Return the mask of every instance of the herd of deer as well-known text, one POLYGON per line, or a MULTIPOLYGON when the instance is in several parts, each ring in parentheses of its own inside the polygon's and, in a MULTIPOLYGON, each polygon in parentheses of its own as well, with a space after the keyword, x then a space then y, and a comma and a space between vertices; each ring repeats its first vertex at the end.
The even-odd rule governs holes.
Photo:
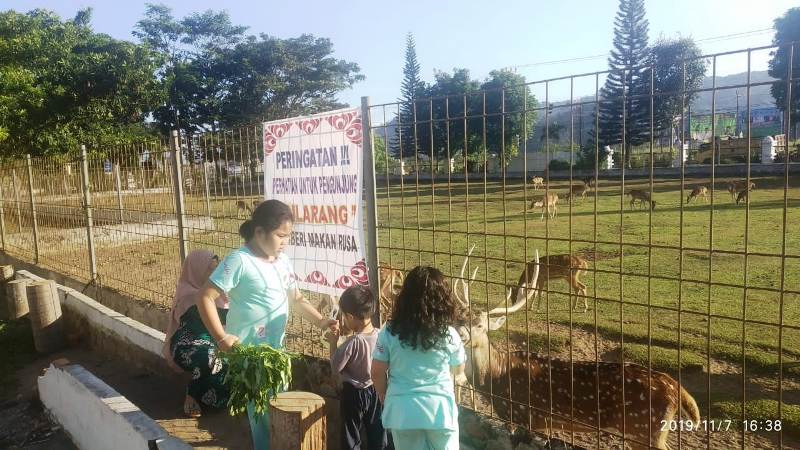
MULTIPOLYGON (((547 193, 540 198, 532 200, 528 209, 541 208, 542 212, 540 220, 544 220, 545 211, 551 219, 557 217, 557 206, 560 199, 558 193, 547 193)), ((744 180, 734 180, 727 183, 727 189, 736 204, 747 203, 749 192, 755 189, 755 182, 744 180)), ((656 201, 652 199, 649 191, 641 189, 631 189, 627 193, 630 198, 630 206, 631 210, 638 203, 639 208, 648 205, 650 210, 654 210, 656 206, 656 201)), ((564 200, 571 202, 577 198, 584 199, 594 186, 594 178, 587 177, 582 180, 583 184, 571 185, 569 190, 564 196, 564 200)), ((704 202, 707 202, 708 187, 699 185, 693 187, 686 200, 687 205, 691 200, 702 198, 704 202)), ((544 177, 536 176, 532 178, 533 190, 545 189, 544 177)))
MULTIPOLYGON (((474 245, 464 259, 459 276, 452 279, 452 292, 465 312, 457 330, 469 354, 465 373, 455 377, 459 389, 470 384, 479 391, 492 393, 492 409, 500 419, 534 431, 547 432, 557 431, 594 434, 598 429, 619 433, 631 449, 648 448, 667 449, 669 426, 679 414, 699 424, 700 413, 694 398, 671 376, 636 364, 593 361, 570 361, 528 351, 503 351, 490 344, 488 332, 502 327, 508 315, 518 311, 534 297, 539 310, 539 295, 551 280, 564 279, 578 295, 571 307, 576 308, 579 297, 583 297, 586 311, 586 287, 579 278, 589 268, 586 259, 578 255, 549 255, 541 259, 537 250, 533 260, 527 263, 516 285, 508 290, 504 305, 487 311, 474 311, 470 296, 470 288, 477 275, 477 267, 467 279, 465 275, 474 245)), ((380 301, 382 312, 388 312, 403 283, 403 272, 393 268, 381 268, 380 301)))

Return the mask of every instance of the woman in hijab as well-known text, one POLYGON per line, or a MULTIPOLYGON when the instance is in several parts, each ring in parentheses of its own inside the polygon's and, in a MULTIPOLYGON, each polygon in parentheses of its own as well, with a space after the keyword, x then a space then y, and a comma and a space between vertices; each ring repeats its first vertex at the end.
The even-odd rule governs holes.
MULTIPOLYGON (((198 293, 220 261, 211 251, 201 250, 194 250, 186 257, 176 289, 165 339, 163 354, 170 366, 175 370, 190 372, 192 378, 188 385, 184 406, 184 413, 190 417, 200 417, 200 403, 213 408, 227 405, 229 393, 223 382, 228 366, 217 355, 217 348, 212 338, 201 320, 195 301, 198 293)), ((223 324, 228 310, 228 299, 223 294, 214 301, 223 324)))

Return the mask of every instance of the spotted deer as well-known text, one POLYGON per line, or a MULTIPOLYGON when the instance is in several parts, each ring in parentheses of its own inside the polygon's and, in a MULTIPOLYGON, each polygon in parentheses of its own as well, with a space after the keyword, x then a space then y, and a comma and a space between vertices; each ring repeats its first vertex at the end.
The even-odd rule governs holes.
POLYGON ((631 197, 630 204, 630 208, 632 209, 636 201, 638 201, 640 206, 642 206, 646 203, 650 203, 650 209, 654 210, 656 206, 656 201, 652 200, 650 196, 650 192, 648 191, 637 189, 632 189, 627 193, 631 197))
MULTIPOLYGON (((751 181, 748 186, 747 180, 733 180, 728 182, 727 189, 730 195, 732 200, 736 200, 739 194, 743 191, 755 190, 755 183, 751 181)), ((747 195, 745 193, 745 198, 747 195)), ((739 203, 737 200, 737 204, 739 203)))
MULTIPOLYGON (((670 424, 678 413, 698 424, 700 420, 700 413, 694 398, 668 374, 650 370, 637 364, 588 361, 570 361, 526 351, 500 351, 489 342, 488 332, 502 327, 506 319, 505 311, 495 318, 486 312, 475 313, 470 310, 458 330, 468 353, 465 377, 459 377, 459 387, 464 386, 464 378, 480 392, 492 392, 492 408, 500 419, 537 431, 548 433, 557 430, 580 433, 595 433, 598 428, 619 433, 631 449, 668 449, 667 443, 670 424)), ((469 308, 469 289, 475 274, 466 282, 462 276, 453 280, 453 293, 464 308, 469 308), (462 294, 457 287, 460 282, 462 294)))
MULTIPOLYGON (((571 287, 570 295, 577 294, 571 306, 575 311, 579 300, 583 298, 583 313, 588 310, 586 294, 586 285, 581 282, 580 278, 588 268, 588 264, 585 258, 579 255, 561 254, 545 256, 544 261, 540 261, 538 250, 536 250, 534 260, 528 262, 522 272, 516 285, 507 291, 506 304, 513 302, 512 306, 492 309, 489 314, 510 313, 518 311, 532 298, 536 298, 536 311, 540 310, 541 292, 549 287, 549 282, 561 279, 565 280, 571 287)), ((534 306, 532 302, 528 306, 534 306)))
POLYGON ((539 176, 535 176, 531 179, 533 186, 534 190, 538 190, 540 188, 544 188, 544 178, 539 176))
POLYGON ((697 203, 697 199, 701 197, 706 204, 707 200, 707 196, 708 190, 706 186, 695 186, 692 190, 687 197, 686 201, 687 205, 693 198, 697 203))
POLYGON ((541 220, 544 220, 545 208, 547 211, 548 215, 552 220, 557 214, 557 204, 559 200, 558 194, 553 193, 551 194, 547 194, 538 200, 534 199, 530 205, 528 209, 541 208, 542 210, 541 220))

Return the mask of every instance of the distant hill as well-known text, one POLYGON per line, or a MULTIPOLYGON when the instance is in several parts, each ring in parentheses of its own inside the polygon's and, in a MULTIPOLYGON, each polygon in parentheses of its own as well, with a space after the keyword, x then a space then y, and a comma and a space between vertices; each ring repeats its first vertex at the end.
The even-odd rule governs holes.
MULTIPOLYGON (((720 89, 729 86, 739 86, 747 84, 747 72, 724 76, 716 77, 716 111, 736 111, 736 89, 720 89)), ((770 84, 750 87, 751 108, 768 107, 774 107, 775 103, 770 91, 770 84)), ((692 104, 692 113, 710 113, 712 101, 712 91, 701 92, 692 104)), ((766 71, 753 71, 751 75, 750 84, 774 81, 775 79, 769 76, 766 71)), ((740 97, 739 102, 740 111, 745 111, 746 105, 746 87, 738 88, 740 97)), ((713 82, 712 77, 705 77, 702 88, 712 88, 713 82)))

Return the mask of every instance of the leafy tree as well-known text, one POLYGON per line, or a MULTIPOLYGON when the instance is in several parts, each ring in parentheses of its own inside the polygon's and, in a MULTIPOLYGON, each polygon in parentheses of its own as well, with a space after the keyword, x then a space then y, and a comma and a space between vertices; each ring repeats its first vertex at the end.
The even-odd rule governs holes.
POLYGON ((769 63, 769 75, 782 81, 771 85, 771 93, 779 109, 785 113, 787 101, 786 94, 786 85, 789 57, 790 43, 794 43, 794 51, 792 61, 792 76, 793 80, 791 88, 790 112, 792 117, 796 122, 800 109, 800 83, 797 79, 800 75, 800 45, 796 43, 800 42, 800 6, 788 10, 785 14, 774 21, 775 35, 772 43, 780 47, 771 53, 772 58, 769 63))
POLYGON ((519 144, 532 135, 536 114, 533 110, 537 104, 536 98, 532 95, 524 77, 509 71, 492 71, 483 83, 470 78, 468 69, 455 69, 452 75, 441 71, 435 74, 435 82, 427 92, 432 98, 434 126, 434 157, 445 158, 449 147, 451 157, 459 153, 467 159, 473 169, 490 153, 505 157, 506 161, 518 154, 519 144))
POLYGON ((148 48, 95 33, 90 29, 91 9, 80 10, 73 19, 64 21, 53 12, 37 9, 24 14, 11 11, 0 13, 0 155, 74 153, 84 143, 91 151, 148 132, 142 125, 146 114, 161 98, 154 72, 160 62, 158 56, 148 48))
POLYGON ((689 92, 700 88, 706 73, 707 66, 705 60, 698 58, 703 54, 691 38, 681 38, 679 39, 662 39, 653 44, 649 51, 647 69, 644 82, 647 93, 649 97, 650 70, 653 70, 654 87, 653 92, 653 112, 654 128, 659 129, 671 128, 675 119, 684 113, 683 108, 688 105, 698 96, 698 92, 689 92))
POLYGON ((179 124, 181 129, 188 134, 210 129, 238 126, 259 121, 317 112, 344 106, 336 100, 336 94, 363 79, 356 64, 330 57, 334 47, 329 39, 305 35, 290 39, 280 39, 266 35, 246 36, 247 27, 234 25, 226 12, 207 11, 192 14, 178 21, 167 6, 149 4, 144 18, 138 22, 134 35, 164 55, 164 64, 159 71, 168 100, 152 113, 165 132, 179 124))
POLYGON ((648 27, 643 0, 620 0, 618 12, 615 19, 613 46, 609 60, 610 71, 601 93, 602 98, 600 107, 599 126, 596 136, 602 146, 624 144, 623 152, 626 166, 630 167, 630 148, 646 142, 649 136, 649 91, 645 84, 645 66, 648 55, 648 27))
POLYGON ((378 176, 382 175, 386 175, 387 166, 387 162, 386 145, 383 138, 378 136, 373 136, 373 141, 372 145, 373 153, 373 159, 375 168, 375 172, 378 176))
POLYGON ((426 95, 426 85, 420 76, 420 65, 417 58, 414 39, 412 34, 408 33, 406 41, 405 60, 403 71, 404 76, 401 86, 401 92, 399 118, 399 124, 393 145, 396 153, 405 156, 414 155, 415 150, 425 154, 429 154, 429 126, 416 123, 430 118, 430 111, 427 101, 422 100, 426 95))
POLYGON ((137 23, 133 35, 161 54, 163 63, 158 71, 167 100, 153 110, 153 116, 164 134, 178 127, 188 136, 209 126, 214 129, 221 118, 219 111, 224 83, 210 68, 210 62, 243 41, 247 27, 233 25, 227 12, 208 11, 201 13, 194 13, 180 20, 175 19, 170 8, 160 4, 147 4, 146 16, 137 23))
POLYGON ((333 44, 329 39, 303 35, 297 38, 281 39, 261 34, 259 38, 252 37, 216 58, 210 64, 210 70, 214 77, 225 82, 219 101, 219 110, 223 126, 236 126, 260 120, 269 120, 319 112, 346 106, 336 100, 336 94, 364 79, 357 64, 332 58, 333 44))

